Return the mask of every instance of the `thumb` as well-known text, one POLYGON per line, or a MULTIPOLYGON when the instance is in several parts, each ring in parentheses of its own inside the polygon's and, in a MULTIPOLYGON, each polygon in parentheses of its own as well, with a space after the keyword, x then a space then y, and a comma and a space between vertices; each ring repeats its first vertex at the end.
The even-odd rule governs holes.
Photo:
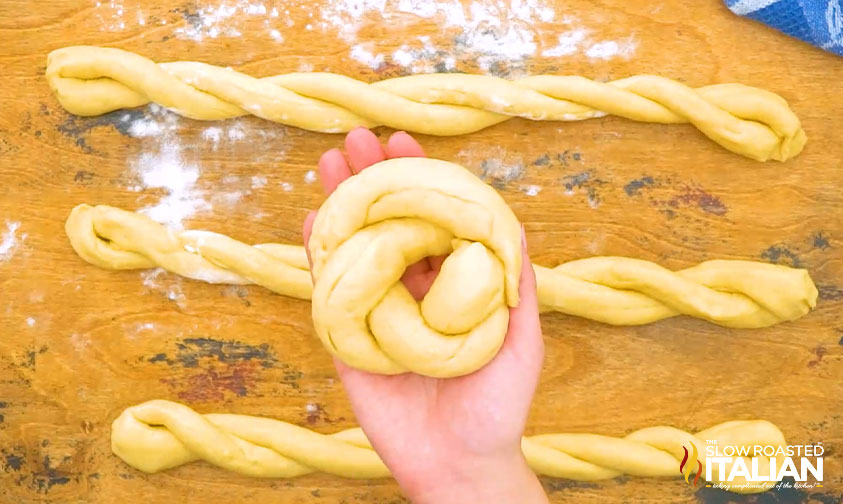
POLYGON ((526 237, 522 225, 522 266, 519 284, 519 306, 510 309, 510 315, 509 326, 503 349, 513 352, 521 358, 530 359, 537 358, 540 362, 543 357, 543 342, 539 317, 535 274, 527 252, 526 237))

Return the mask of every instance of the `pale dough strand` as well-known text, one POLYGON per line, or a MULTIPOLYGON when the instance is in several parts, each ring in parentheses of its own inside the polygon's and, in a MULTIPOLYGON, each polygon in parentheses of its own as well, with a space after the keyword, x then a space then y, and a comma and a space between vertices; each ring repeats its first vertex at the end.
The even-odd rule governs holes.
MULTIPOLYGON (((359 427, 327 435, 275 419, 233 414, 200 414, 185 405, 164 400, 152 400, 126 409, 112 424, 111 441, 112 451, 130 466, 147 473, 154 473, 199 460, 251 477, 274 478, 290 478, 318 472, 349 478, 383 478, 391 475, 359 427)), ((698 450, 698 461, 705 469, 707 440, 716 440, 719 447, 787 446, 783 434, 774 424, 763 420, 725 422, 693 434, 673 427, 659 426, 637 430, 623 437, 583 433, 537 435, 522 438, 522 449, 529 466, 539 475, 583 481, 605 480, 624 475, 644 477, 677 477, 686 449, 692 453, 692 442, 698 450)), ((742 487, 747 481, 739 476, 730 482, 720 482, 715 469, 711 483, 725 483, 736 493, 759 493, 771 488, 776 482, 756 483, 756 488, 742 487)), ((769 473, 770 463, 767 457, 759 456, 757 464, 763 476, 769 473)), ((743 457, 744 466, 752 467, 752 457, 743 457)), ((694 474, 700 465, 689 460, 694 474)))
POLYGON ((807 139, 800 122, 783 98, 769 91, 736 83, 716 84, 694 89, 673 79, 652 75, 639 75, 604 83, 577 76, 538 75, 512 81, 492 76, 451 73, 411 75, 368 84, 346 76, 321 72, 287 74, 257 78, 230 69, 197 62, 156 63, 140 55, 118 49, 89 46, 69 46, 49 53, 45 75, 60 104, 73 115, 92 116, 153 102, 191 119, 216 120, 251 114, 265 119, 309 130, 330 133, 346 132, 357 126, 371 127, 381 125, 417 133, 446 136, 468 134, 515 117, 539 121, 576 121, 611 114, 637 121, 669 124, 689 122, 728 150, 756 160, 789 160, 800 153, 807 139))
MULTIPOLYGON (((622 257, 593 257, 574 261, 552 268, 535 265, 539 301, 543 312, 556 311, 615 325, 641 325, 682 314, 690 315, 727 327, 758 328, 798 319, 815 307, 818 292, 807 270, 757 262, 733 260, 711 260, 687 269, 671 271, 648 261, 622 257)), ((73 248, 87 262, 103 268, 116 270, 160 267, 176 274, 211 283, 258 284, 278 293, 302 299, 310 299, 312 289, 304 247, 278 244, 250 245, 207 231, 173 231, 143 215, 104 205, 92 206, 82 204, 73 209, 66 223, 66 232, 73 248), (272 264, 256 269, 249 263, 255 248, 272 264), (199 243, 196 236, 225 237, 225 242, 208 240, 199 243), (253 272, 250 280, 242 275, 245 271, 253 272)))

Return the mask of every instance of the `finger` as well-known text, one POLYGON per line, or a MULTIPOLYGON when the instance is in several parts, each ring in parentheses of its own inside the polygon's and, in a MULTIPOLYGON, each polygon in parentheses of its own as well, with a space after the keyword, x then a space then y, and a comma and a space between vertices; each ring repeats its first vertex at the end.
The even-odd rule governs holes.
POLYGON ((519 303, 517 307, 510 309, 510 316, 509 327, 504 344, 504 349, 512 352, 521 359, 541 362, 544 350, 539 317, 535 275, 527 252, 526 239, 522 225, 522 268, 519 283, 519 303))
POLYGON ((412 276, 402 276, 402 280, 409 293, 411 294, 416 301, 421 301, 429 291, 435 277, 435 275, 431 275, 432 271, 428 271, 425 273, 412 276))
POLYGON ((410 277, 423 274, 430 270, 430 265, 426 258, 412 264, 405 269, 404 276, 410 277))
POLYGON ((353 130, 347 134, 345 141, 345 146, 349 159, 352 171, 357 173, 370 166, 386 159, 385 153, 377 137, 370 130, 360 127, 353 130))
POLYGON ((439 256, 432 256, 427 258, 430 265, 430 269, 437 271, 441 269, 441 265, 448 256, 446 255, 439 256))
POLYGON ((331 194, 342 181, 352 176, 351 170, 345 158, 339 149, 331 149, 323 154, 319 159, 318 166, 321 184, 326 194, 331 194))
POLYGON ((316 217, 317 213, 316 211, 310 211, 306 217, 303 224, 303 237, 304 247, 307 255, 308 261, 312 269, 312 261, 310 253, 309 245, 309 241, 312 231, 313 223, 316 217))
POLYGON ((411 157, 425 157, 424 151, 419 143, 411 136, 405 132, 400 131, 392 134, 387 143, 386 150, 386 154, 388 158, 411 157))

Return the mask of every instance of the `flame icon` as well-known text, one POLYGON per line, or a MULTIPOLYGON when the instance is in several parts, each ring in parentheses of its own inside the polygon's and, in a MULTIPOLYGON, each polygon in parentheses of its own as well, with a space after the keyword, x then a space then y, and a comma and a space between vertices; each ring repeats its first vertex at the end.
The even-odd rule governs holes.
POLYGON ((702 472, 702 465, 698 458, 698 452, 697 448, 693 442, 690 443, 692 449, 690 452, 687 448, 683 446, 684 456, 680 464, 679 470, 684 476, 685 482, 696 487, 698 485, 702 472), (693 462, 696 461, 698 466, 695 477, 692 482, 688 480, 693 471, 693 462))

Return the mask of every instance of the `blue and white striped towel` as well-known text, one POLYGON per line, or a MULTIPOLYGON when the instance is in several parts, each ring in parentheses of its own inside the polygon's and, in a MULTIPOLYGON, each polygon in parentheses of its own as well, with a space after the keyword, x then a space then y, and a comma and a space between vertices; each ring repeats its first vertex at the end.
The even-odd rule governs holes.
POLYGON ((788 35, 798 38, 830 52, 843 56, 843 1, 839 0, 725 0, 726 5, 732 12, 764 23, 788 35))

